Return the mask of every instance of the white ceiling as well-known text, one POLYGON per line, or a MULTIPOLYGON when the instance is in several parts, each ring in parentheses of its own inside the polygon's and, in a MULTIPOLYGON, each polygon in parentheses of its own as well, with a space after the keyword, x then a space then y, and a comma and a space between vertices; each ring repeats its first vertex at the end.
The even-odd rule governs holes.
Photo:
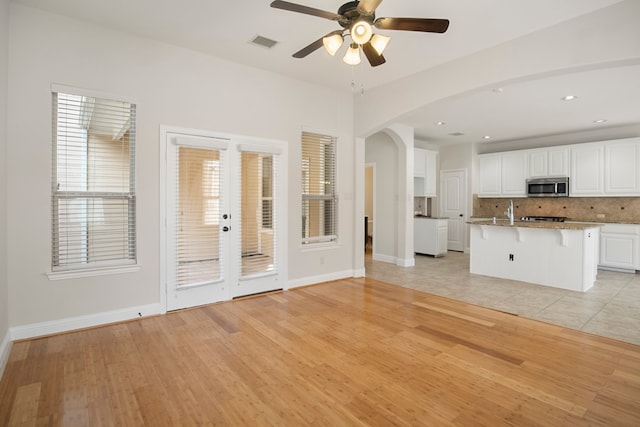
MULTIPOLYGON (((322 48, 303 59, 292 58, 291 54, 338 27, 337 23, 317 17, 271 8, 271 0, 108 0, 11 0, 16 3, 39 8, 89 22, 180 46, 342 91, 352 91, 352 83, 357 87, 372 88, 435 66, 485 49, 616 3, 621 0, 384 0, 376 11, 377 17, 406 17, 447 18, 452 22, 446 34, 375 30, 392 38, 385 52, 386 64, 372 69, 363 57, 363 63, 355 67, 346 66, 341 59, 345 46, 332 58, 322 48), (257 34, 280 42, 269 50, 249 43, 257 34)), ((416 127, 416 137, 436 143, 481 141, 482 135, 491 135, 493 141, 583 130, 601 117, 609 120, 600 126, 640 123, 640 108, 636 108, 640 93, 639 66, 624 69, 585 72, 572 76, 557 76, 534 82, 505 85, 502 92, 487 90, 432 104, 402 120, 416 127), (562 103, 558 98, 570 93, 580 96, 576 101, 562 103), (465 136, 453 137, 447 134, 460 131, 465 136), (446 121, 444 126, 432 125, 438 121, 446 121)), ((295 0, 300 4, 334 12, 346 1, 340 0, 295 0)))

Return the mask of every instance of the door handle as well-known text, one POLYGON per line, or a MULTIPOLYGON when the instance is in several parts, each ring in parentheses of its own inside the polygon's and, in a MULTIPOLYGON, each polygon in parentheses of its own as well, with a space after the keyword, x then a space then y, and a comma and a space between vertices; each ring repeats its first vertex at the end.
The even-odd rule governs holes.
POLYGON ((228 226, 223 226, 222 231, 224 232, 228 232, 230 229, 230 227, 228 226))
POLYGON ((463 217, 464 215, 463 214, 459 214, 459 217, 463 217))

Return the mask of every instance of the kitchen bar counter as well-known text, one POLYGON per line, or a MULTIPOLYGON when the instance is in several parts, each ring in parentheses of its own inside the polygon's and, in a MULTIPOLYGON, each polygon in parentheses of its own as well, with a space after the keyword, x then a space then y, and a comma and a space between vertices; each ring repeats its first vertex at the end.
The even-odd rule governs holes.
POLYGON ((508 227, 542 228, 549 229, 583 230, 597 227, 601 227, 605 224, 599 223, 572 222, 570 221, 560 222, 538 221, 520 221, 516 220, 512 226, 507 219, 497 219, 495 224, 492 219, 479 219, 466 222, 469 224, 508 227))
POLYGON ((511 226, 508 220, 497 220, 495 225, 492 220, 486 221, 470 221, 470 273, 528 282, 582 292, 586 291, 592 287, 596 278, 599 253, 599 234, 602 224, 562 222, 539 222, 517 221, 511 226))

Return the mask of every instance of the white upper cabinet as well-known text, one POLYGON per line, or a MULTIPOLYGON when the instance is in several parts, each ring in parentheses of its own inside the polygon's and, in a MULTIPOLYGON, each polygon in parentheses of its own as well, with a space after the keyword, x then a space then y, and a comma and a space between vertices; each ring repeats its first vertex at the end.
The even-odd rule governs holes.
POLYGON ((502 154, 486 154, 479 156, 479 178, 478 195, 481 197, 500 197, 502 194, 502 154))
POLYGON ((561 177, 569 177, 570 186, 569 197, 600 197, 605 196, 636 197, 640 196, 640 137, 625 139, 515 151, 478 155, 479 172, 478 197, 526 197, 526 178, 561 177))
POLYGON ((562 147, 549 148, 526 150, 528 155, 529 178, 554 177, 569 176, 569 149, 562 147))
POLYGON ((598 196, 608 196, 635 197, 640 196, 640 138, 626 139, 576 145, 571 148, 571 169, 570 182, 571 188, 570 195, 579 197, 598 196))
POLYGON ((437 152, 418 148, 414 148, 414 196, 436 197, 437 189, 436 183, 437 171, 437 152))
POLYGON ((437 175, 437 152, 435 151, 426 150, 425 157, 425 196, 430 197, 436 197, 437 193, 436 179, 437 175))
POLYGON ((636 138, 629 140, 611 141, 605 145, 605 193, 608 195, 633 196, 640 194, 640 138, 636 138))
POLYGON ((425 169, 426 163, 425 159, 427 150, 416 148, 414 148, 414 177, 425 177, 425 169))
POLYGON ((569 148, 556 148, 554 149, 549 149, 547 154, 548 162, 548 176, 553 177, 562 177, 570 175, 569 164, 569 148))
POLYGON ((600 196, 604 195, 604 144, 600 143, 578 144, 571 149, 570 196, 578 196, 582 197, 589 196, 600 196))
POLYGON ((512 152, 507 152, 502 154, 502 195, 505 196, 521 197, 526 196, 527 159, 526 152, 522 151, 516 151, 512 152))
POLYGON ((511 152, 486 154, 479 156, 479 182, 478 193, 479 197, 521 197, 526 195, 527 157, 525 151, 515 151, 511 152))

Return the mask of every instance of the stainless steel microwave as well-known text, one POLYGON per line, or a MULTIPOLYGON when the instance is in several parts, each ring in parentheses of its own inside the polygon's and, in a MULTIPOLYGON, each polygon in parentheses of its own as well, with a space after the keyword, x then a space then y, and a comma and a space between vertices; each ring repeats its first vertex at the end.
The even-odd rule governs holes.
POLYGON ((527 179, 526 184, 528 197, 569 197, 569 177, 551 177, 549 178, 537 178, 527 179))

